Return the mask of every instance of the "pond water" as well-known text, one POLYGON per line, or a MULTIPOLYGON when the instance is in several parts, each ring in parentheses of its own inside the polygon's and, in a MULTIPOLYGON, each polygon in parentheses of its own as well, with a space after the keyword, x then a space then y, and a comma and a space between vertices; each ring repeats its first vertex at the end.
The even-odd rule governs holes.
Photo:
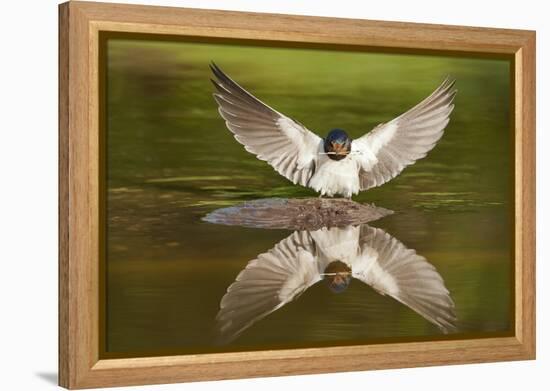
POLYGON ((106 91, 106 184, 105 355, 132 356, 250 350, 503 335, 513 330, 512 197, 510 114, 510 63, 503 60, 276 48, 117 39, 110 39, 107 46, 106 91), (353 201, 393 210, 392 214, 360 226, 341 227, 342 232, 359 232, 357 238, 377 234, 385 240, 417 253, 424 265, 433 265, 454 304, 454 327, 447 331, 401 302, 354 277, 345 291, 336 293, 320 281, 261 319, 252 320, 262 294, 243 296, 240 303, 251 306, 246 328, 228 338, 220 338, 220 302, 239 274, 250 262, 293 235, 305 235, 305 248, 336 240, 334 232, 228 226, 202 220, 217 209, 265 198, 290 199, 316 197, 315 192, 288 182, 265 163, 246 152, 225 127, 212 96, 209 63, 214 61, 228 74, 269 105, 295 119, 322 136, 337 126, 356 138, 409 109, 434 90, 448 74, 457 80, 456 106, 444 135, 433 151, 387 184, 355 196, 353 201))

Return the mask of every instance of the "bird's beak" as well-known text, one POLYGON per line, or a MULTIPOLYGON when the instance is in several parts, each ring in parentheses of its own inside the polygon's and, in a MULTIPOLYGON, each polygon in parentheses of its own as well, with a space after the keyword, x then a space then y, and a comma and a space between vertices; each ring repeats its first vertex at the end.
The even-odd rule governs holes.
POLYGON ((331 142, 331 146, 336 155, 347 155, 348 153, 348 152, 344 143, 335 142, 331 142))

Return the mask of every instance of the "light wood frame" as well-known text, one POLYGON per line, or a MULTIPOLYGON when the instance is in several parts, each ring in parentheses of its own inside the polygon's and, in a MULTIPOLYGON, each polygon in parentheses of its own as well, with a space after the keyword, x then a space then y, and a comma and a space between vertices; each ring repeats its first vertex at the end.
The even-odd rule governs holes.
POLYGON ((70 2, 59 6, 59 328, 59 384, 68 388, 82 388, 299 374, 528 359, 535 359, 535 32, 528 31, 312 17, 82 2, 70 2), (408 51, 451 51, 455 53, 509 55, 513 61, 515 189, 515 270, 515 335, 508 337, 319 348, 120 359, 99 359, 99 300, 100 154, 98 72, 98 44, 100 31, 129 32, 197 37, 219 37, 280 42, 327 44, 408 51))

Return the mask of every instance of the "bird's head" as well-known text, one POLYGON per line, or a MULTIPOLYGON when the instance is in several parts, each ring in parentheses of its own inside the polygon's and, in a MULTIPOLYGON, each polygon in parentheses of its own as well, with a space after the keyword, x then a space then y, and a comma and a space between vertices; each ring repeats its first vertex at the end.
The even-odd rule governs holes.
POLYGON ((345 158, 351 151, 351 143, 352 141, 344 130, 340 129, 334 129, 329 132, 327 136, 324 140, 324 152, 327 153, 328 157, 334 160, 341 160, 345 158))
POLYGON ((331 291, 335 293, 340 293, 344 291, 348 287, 350 283, 352 278, 351 269, 348 265, 340 261, 333 261, 327 266, 322 274, 324 280, 331 291))

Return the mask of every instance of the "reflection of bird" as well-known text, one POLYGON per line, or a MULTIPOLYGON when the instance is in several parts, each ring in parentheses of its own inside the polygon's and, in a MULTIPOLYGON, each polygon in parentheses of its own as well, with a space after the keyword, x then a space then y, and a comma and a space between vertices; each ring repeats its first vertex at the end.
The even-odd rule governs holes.
POLYGON ((325 196, 342 195, 349 198, 360 191, 379 186, 395 177, 408 165, 425 156, 435 145, 442 135, 454 106, 452 102, 456 92, 453 88, 454 82, 447 79, 429 96, 413 108, 389 122, 379 125, 362 137, 352 141, 344 130, 332 129, 324 140, 299 123, 268 106, 248 92, 221 71, 216 65, 212 63, 211 67, 216 78, 213 82, 217 90, 214 96, 219 106, 219 113, 225 120, 228 128, 247 151, 253 153, 260 159, 268 162, 279 173, 296 184, 312 188, 325 196))
POLYGON ((455 330, 454 304, 442 278, 433 266, 422 257, 382 230, 365 225, 354 227, 323 229, 315 231, 297 231, 281 241, 272 249, 253 260, 242 270, 221 301, 217 321, 222 342, 229 342, 254 323, 292 301, 317 282, 324 280, 332 291, 338 293, 344 291, 354 278, 370 286, 380 294, 390 296, 413 310, 446 333, 455 330))

